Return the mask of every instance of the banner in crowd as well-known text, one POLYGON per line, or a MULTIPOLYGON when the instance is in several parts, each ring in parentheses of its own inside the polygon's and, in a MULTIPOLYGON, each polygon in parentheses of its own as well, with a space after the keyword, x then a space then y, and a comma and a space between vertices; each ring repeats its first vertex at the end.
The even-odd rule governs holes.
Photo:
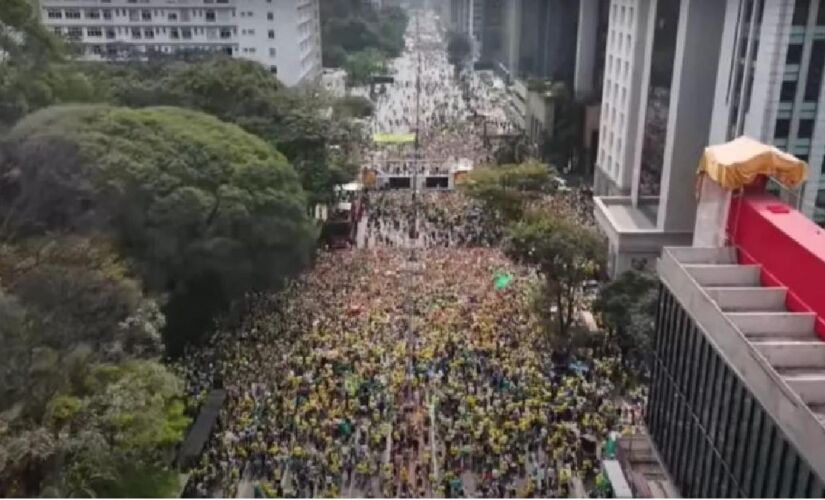
POLYGON ((378 134, 374 134, 373 141, 377 144, 404 144, 413 143, 415 140, 415 133, 399 134, 378 134))

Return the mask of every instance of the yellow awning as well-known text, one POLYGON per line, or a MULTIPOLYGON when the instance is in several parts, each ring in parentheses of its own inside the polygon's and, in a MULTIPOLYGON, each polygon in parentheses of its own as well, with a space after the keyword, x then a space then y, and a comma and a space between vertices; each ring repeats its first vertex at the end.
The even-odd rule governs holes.
POLYGON ((697 174, 700 176, 706 174, 723 187, 730 190, 737 190, 752 183, 760 175, 773 177, 786 186, 791 187, 798 187, 807 177, 807 164, 803 161, 790 154, 781 151, 773 146, 767 145, 746 136, 743 136, 727 143, 707 147, 700 161, 697 174))

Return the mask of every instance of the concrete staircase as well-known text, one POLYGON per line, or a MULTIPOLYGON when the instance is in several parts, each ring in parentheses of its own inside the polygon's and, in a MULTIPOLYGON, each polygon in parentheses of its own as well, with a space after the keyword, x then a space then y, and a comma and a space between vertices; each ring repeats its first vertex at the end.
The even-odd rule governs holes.
POLYGON ((627 467, 626 473, 634 489, 637 496, 645 498, 680 498, 678 491, 668 477, 655 452, 645 429, 640 427, 638 434, 622 437, 619 441, 619 445, 622 455, 623 467, 627 467))
POLYGON ((825 343, 815 334, 814 325, 816 316, 811 313, 790 313, 785 306, 787 289, 779 287, 764 287, 760 285, 761 265, 736 265, 735 251, 729 248, 719 249, 692 249, 679 257, 687 271, 714 301, 726 316, 785 381, 789 387, 799 395, 821 422, 825 422, 825 343))

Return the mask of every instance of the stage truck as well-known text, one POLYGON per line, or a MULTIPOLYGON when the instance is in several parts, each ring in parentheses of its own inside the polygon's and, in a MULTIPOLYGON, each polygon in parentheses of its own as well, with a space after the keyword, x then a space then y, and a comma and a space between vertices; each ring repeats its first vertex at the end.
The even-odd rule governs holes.
POLYGON ((335 201, 326 205, 316 205, 315 216, 320 223, 322 228, 320 238, 320 244, 332 249, 343 249, 355 246, 358 224, 363 214, 362 184, 354 182, 336 187, 335 195, 335 201))

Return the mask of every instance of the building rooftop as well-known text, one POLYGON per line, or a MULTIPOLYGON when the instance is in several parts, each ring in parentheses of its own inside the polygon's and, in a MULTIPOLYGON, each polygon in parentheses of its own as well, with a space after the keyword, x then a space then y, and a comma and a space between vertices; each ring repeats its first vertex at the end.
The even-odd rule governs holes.
POLYGON ((793 291, 788 286, 778 286, 771 280, 772 270, 758 263, 744 263, 736 249, 730 248, 665 248, 658 264, 660 278, 760 403, 776 422, 780 422, 787 438, 820 476, 825 476, 825 400, 825 344, 815 332, 817 313, 810 311, 797 311, 787 307, 793 291))

